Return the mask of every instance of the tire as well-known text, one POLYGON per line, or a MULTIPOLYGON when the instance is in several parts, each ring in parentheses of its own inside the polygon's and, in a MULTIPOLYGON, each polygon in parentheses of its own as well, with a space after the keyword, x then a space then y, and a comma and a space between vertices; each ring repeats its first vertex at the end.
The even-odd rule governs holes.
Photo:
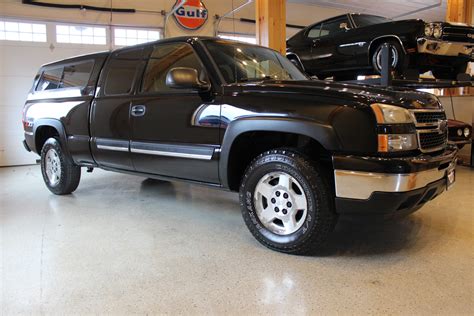
POLYGON ((241 210, 245 222, 252 235, 261 243, 270 249, 289 254, 305 254, 320 250, 335 225, 337 218, 334 205, 334 196, 322 171, 305 156, 293 150, 279 149, 266 152, 257 157, 250 165, 246 171, 241 184, 239 193, 241 210))
POLYGON ((382 47, 386 44, 390 45, 392 50, 392 69, 395 73, 395 76, 399 76, 403 74, 406 68, 407 57, 398 41, 387 41, 379 44, 375 49, 373 53, 371 58, 372 66, 376 74, 381 74, 382 70, 381 67, 382 51, 382 47))
POLYGON ((41 154, 41 169, 44 181, 49 190, 56 195, 64 195, 69 194, 76 190, 79 184, 81 175, 81 168, 75 165, 70 157, 65 154, 61 147, 59 140, 55 138, 49 138, 42 147, 41 154))
POLYGON ((433 69, 432 71, 433 75, 436 79, 451 80, 457 80, 457 78, 458 74, 466 72, 468 64, 467 63, 463 63, 463 64, 446 69, 433 69))

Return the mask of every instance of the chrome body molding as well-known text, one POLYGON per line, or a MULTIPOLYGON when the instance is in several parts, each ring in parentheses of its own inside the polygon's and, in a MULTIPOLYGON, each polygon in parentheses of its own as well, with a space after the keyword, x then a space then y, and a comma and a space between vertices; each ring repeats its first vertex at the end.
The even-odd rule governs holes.
POLYGON ((447 171, 455 167, 455 160, 450 165, 441 170, 433 169, 417 172, 405 174, 377 173, 343 170, 334 170, 335 177, 336 197, 340 198, 359 199, 369 199, 373 192, 405 192, 422 188, 433 182, 440 180, 446 176, 447 171))
POLYGON ((182 145, 174 144, 156 143, 152 143, 138 142, 132 141, 130 145, 130 149, 132 153, 151 155, 160 156, 182 158, 205 160, 211 160, 217 148, 212 146, 202 145, 182 145))
POLYGON ((361 41, 363 42, 357 42, 353 43, 343 44, 339 45, 340 48, 346 47, 357 46, 362 47, 368 42, 361 41))
POLYGON ((111 146, 107 145, 97 145, 97 148, 103 150, 109 150, 114 151, 127 152, 129 151, 128 147, 111 146))
POLYGON ((471 55, 473 51, 474 44, 466 42, 465 43, 459 42, 449 42, 441 40, 437 40, 424 38, 419 38, 417 41, 418 53, 423 53, 435 55, 450 56, 471 55))
POLYGON ((95 141, 97 149, 124 152, 128 152, 129 150, 129 142, 127 141, 114 139, 100 138, 96 138, 95 141))

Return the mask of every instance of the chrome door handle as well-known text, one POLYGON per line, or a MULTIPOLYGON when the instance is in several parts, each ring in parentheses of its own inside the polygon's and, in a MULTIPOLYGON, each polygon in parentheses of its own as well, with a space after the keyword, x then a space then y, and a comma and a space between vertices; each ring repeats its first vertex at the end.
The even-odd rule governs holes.
POLYGON ((131 115, 136 117, 143 116, 145 115, 146 111, 146 106, 144 105, 136 105, 131 107, 131 115))

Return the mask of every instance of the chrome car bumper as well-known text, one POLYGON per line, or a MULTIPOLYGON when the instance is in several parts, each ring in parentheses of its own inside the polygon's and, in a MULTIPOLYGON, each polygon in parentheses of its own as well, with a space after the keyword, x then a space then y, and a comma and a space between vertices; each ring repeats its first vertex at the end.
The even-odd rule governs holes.
POLYGON ((457 42, 448 42, 440 40, 429 39, 425 38, 419 38, 417 41, 418 53, 423 53, 435 55, 446 56, 471 56, 473 51, 474 44, 466 42, 467 43, 457 42))
POLYGON ((397 193, 402 192, 406 192, 426 187, 429 184, 447 177, 448 170, 455 169, 456 160, 453 160, 449 165, 444 168, 440 169, 439 168, 404 174, 404 173, 397 174, 391 173, 377 173, 356 171, 344 170, 334 170, 335 177, 336 197, 342 198, 366 200, 370 198, 374 192, 397 193))

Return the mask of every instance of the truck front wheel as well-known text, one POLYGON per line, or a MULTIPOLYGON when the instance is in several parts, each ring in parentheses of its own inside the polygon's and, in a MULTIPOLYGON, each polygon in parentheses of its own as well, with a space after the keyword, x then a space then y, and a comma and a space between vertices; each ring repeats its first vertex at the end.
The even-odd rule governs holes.
POLYGON ((41 169, 44 181, 49 190, 56 195, 62 195, 69 194, 76 190, 80 182, 81 168, 73 163, 72 159, 65 154, 60 145, 59 141, 55 138, 49 138, 42 147, 41 154, 41 169))
POLYGON ((285 253, 300 254, 316 251, 322 246, 335 225, 337 218, 335 211, 333 194, 323 174, 315 164, 302 154, 293 150, 280 149, 266 152, 255 159, 247 169, 242 181, 240 189, 240 204, 244 220, 250 231, 257 240, 268 248, 285 253))

